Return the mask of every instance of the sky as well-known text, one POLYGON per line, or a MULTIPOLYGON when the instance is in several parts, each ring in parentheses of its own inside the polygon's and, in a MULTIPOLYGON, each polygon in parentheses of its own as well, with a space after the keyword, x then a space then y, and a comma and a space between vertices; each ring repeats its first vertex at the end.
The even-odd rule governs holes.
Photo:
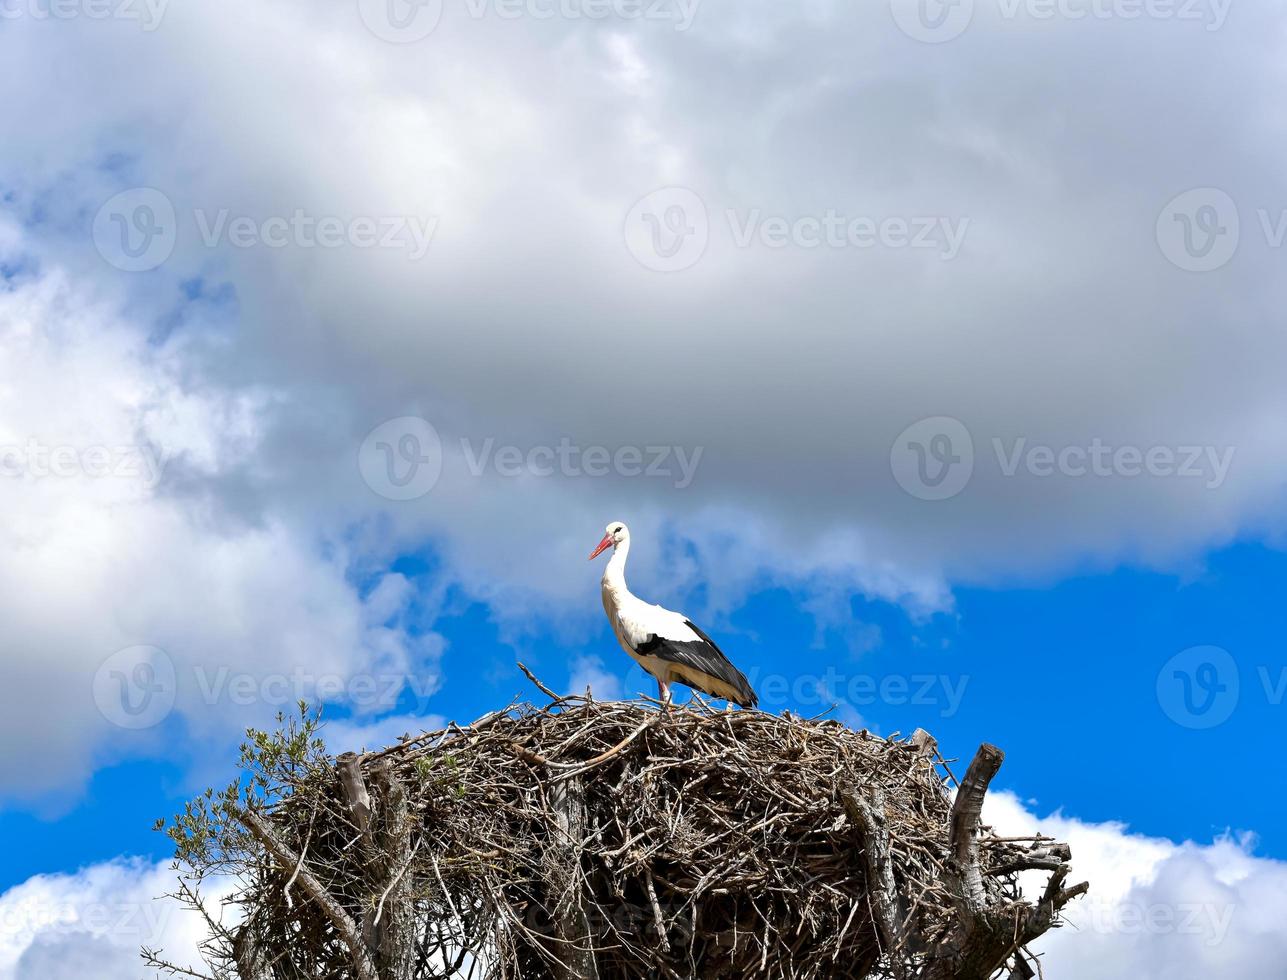
POLYGON ((654 690, 608 632, 588 554, 612 520, 632 527, 631 588, 695 619, 745 672, 769 711, 831 716, 886 736, 925 727, 964 762, 984 740, 1006 751, 988 819, 1067 838, 1092 892, 1040 946, 1048 978, 1286 976, 1287 825, 1274 752, 1284 733, 1287 429, 1285 301, 1287 13, 1243 0, 804 0, 335 0, 0 0, 0 598, 6 683, 0 691, 0 830, 14 843, 0 859, 0 980, 143 980, 140 944, 194 961, 199 928, 170 901, 167 841, 150 826, 232 772, 239 735, 302 698, 322 708, 331 749, 370 747, 534 695, 516 660, 557 689, 616 699, 654 690))

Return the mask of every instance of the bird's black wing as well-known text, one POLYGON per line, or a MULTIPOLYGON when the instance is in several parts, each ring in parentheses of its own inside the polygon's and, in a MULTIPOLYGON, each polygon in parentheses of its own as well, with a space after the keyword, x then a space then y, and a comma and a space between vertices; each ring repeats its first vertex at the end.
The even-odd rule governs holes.
MULTIPOLYGON (((652 633, 636 647, 636 653, 645 656, 654 656, 722 682, 734 696, 728 698, 743 707, 756 707, 758 698, 746 678, 728 659, 710 637, 690 621, 684 620, 685 624, 697 638, 690 640, 669 638, 652 633)), ((688 678, 681 675, 678 679, 715 697, 727 697, 727 692, 706 689, 705 685, 692 683, 688 678)))

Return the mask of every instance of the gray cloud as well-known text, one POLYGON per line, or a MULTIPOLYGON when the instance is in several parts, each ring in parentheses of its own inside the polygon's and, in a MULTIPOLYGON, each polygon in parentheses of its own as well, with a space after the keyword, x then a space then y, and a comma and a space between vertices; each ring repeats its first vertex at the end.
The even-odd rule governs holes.
MULTIPOLYGON (((1237 535, 1279 529, 1284 462, 1280 256, 1256 215, 1287 208, 1277 118, 1281 13, 1240 6, 1219 30, 1171 19, 1037 19, 978 2, 970 29, 948 44, 921 44, 900 32, 885 5, 703 3, 689 31, 644 21, 471 19, 449 3, 437 30, 418 44, 387 44, 365 29, 354 6, 234 4, 168 7, 155 31, 117 21, 11 22, 0 39, 0 70, 18 139, 0 147, 10 252, 68 279, 139 341, 127 356, 143 385, 164 365, 169 398, 194 406, 160 434, 177 446, 147 513, 198 514, 209 546, 279 526, 306 565, 318 537, 347 544, 336 577, 428 543, 503 622, 576 620, 593 602, 584 556, 607 519, 628 518, 641 539, 636 574, 660 600, 707 581, 716 611, 769 582, 825 597, 841 586, 924 610, 949 606, 951 583, 1048 574, 1084 562, 1182 563, 1237 535), (470 473, 470 456, 489 439, 502 446, 701 450, 690 484, 625 475, 470 473), (153 272, 124 274, 97 253, 91 230, 103 201, 138 185, 159 188, 176 213, 172 255, 153 272), (393 501, 364 483, 357 458, 365 437, 387 420, 411 414, 431 421, 442 443, 442 476, 422 497, 393 501), (1177 268, 1156 236, 1184 228, 1163 210, 1183 190, 1220 187, 1238 207, 1242 240, 1229 263, 1206 273, 1177 268), (631 211, 640 200, 665 187, 687 188, 702 203, 706 248, 689 267, 661 273, 630 251, 670 228, 667 211, 631 211), (435 220, 427 255, 357 243, 358 221, 435 220), (916 490, 917 469, 973 450, 973 474, 948 500, 916 490), (931 416, 958 420, 969 447, 922 430, 918 449, 897 440, 910 425, 931 416), (910 242, 928 220, 956 235, 956 254, 910 242), (1227 473, 1178 471, 1189 446, 1229 461, 1227 473), (220 213, 250 223, 207 246, 200 227, 220 213), (350 244, 322 248, 311 235, 332 216, 350 244), (1107 474, 1085 468, 1095 445, 1114 450, 1107 474)), ((232 562, 217 579, 253 589, 252 570, 232 562)), ((165 549, 183 538, 151 523, 145 533, 165 549)))
MULTIPOLYGON (((662 443, 704 447, 698 479, 686 491, 618 479, 550 492, 551 507, 531 515, 547 538, 556 523, 617 504, 665 513, 687 529, 703 507, 736 505, 793 531, 855 530, 872 560, 902 567, 910 579, 1046 569, 1083 557, 1160 560, 1276 522, 1275 493, 1282 478, 1275 252, 1253 234, 1256 209, 1287 207, 1270 110, 1276 95, 1275 13, 1241 8, 1219 32, 1177 21, 1035 22, 981 3, 969 32, 949 44, 920 45, 902 36, 883 7, 861 13, 826 3, 799 13, 709 2, 686 34, 643 24, 557 20, 537 26, 451 15, 420 45, 384 45, 348 16, 283 4, 253 27, 233 11, 170 10, 158 32, 127 37, 129 61, 111 99, 95 97, 91 71, 53 92, 33 90, 43 52, 90 45, 102 24, 73 24, 61 34, 14 31, 29 48, 7 70, 33 122, 31 138, 4 153, 9 182, 39 154, 75 171, 125 149, 136 158, 90 180, 64 207, 84 211, 121 183, 161 186, 179 211, 180 242, 162 277, 201 274, 235 283, 240 316, 219 339, 175 337, 201 373, 220 384, 263 384, 288 395, 264 414, 263 453, 225 487, 232 506, 320 496, 302 486, 327 476, 327 503, 353 507, 351 482, 335 479, 367 427, 414 409, 447 438, 614 446, 662 443), (436 238, 420 263, 398 250, 204 247, 194 230, 196 209, 252 215, 438 215, 436 238), (1234 447, 1230 476, 1215 490, 1179 477, 1005 477, 991 442, 1067 445, 1234 447), (931 248, 736 247, 736 234, 753 215, 968 220, 958 257, 946 262, 931 248), (1154 241, 1158 213, 1178 191, 1209 184, 1226 189, 1243 210, 1243 244, 1230 266, 1204 275, 1177 270, 1154 241), (694 267, 664 275, 640 266, 623 245, 621 224, 635 200, 668 184, 692 188, 709 214, 710 244, 694 267), (938 415, 958 418, 975 439, 976 473, 960 496, 934 506, 904 493, 890 474, 890 447, 907 424, 938 415), (194 54, 212 40, 243 51, 236 65, 194 54), (560 50, 557 68, 530 84, 551 44, 560 50), (52 108, 83 121, 74 137, 52 108), (162 91, 146 78, 178 77, 162 91)), ((481 499, 479 528, 542 493, 520 482, 481 491, 465 479, 461 495, 481 499)), ((403 523, 450 534, 462 505, 447 486, 440 495, 403 523)), ((93 261, 78 230, 56 243, 63 259, 93 261)))

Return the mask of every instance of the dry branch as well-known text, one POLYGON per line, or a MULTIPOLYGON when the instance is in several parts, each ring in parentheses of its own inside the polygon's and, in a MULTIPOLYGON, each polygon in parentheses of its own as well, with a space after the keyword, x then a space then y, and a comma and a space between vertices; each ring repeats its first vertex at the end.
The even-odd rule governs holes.
POLYGON ((453 725, 377 753, 342 756, 263 814, 244 812, 240 819, 266 852, 241 899, 245 924, 237 939, 248 980, 445 980, 449 978, 612 980, 646 977, 737 979, 754 975, 798 980, 849 977, 985 980, 994 975, 1027 977, 1023 946, 1058 922, 1059 910, 1085 887, 1065 888, 1070 853, 1048 838, 997 838, 979 826, 983 799, 1003 757, 992 745, 980 748, 953 801, 935 739, 919 729, 909 740, 882 739, 837 723, 748 711, 715 713, 703 704, 661 712, 645 702, 600 702, 560 697, 545 709, 519 704, 463 727, 453 725), (1050 869, 1050 884, 1035 904, 1023 901, 1015 876, 1029 867, 1050 869), (290 882, 307 900, 286 901, 290 882))
POLYGON ((358 980, 378 980, 367 948, 353 920, 310 870, 304 867, 302 859, 281 842, 267 823, 257 814, 248 810, 239 812, 239 819, 275 860, 279 870, 294 875, 302 887, 344 942, 350 956, 349 966, 358 980))

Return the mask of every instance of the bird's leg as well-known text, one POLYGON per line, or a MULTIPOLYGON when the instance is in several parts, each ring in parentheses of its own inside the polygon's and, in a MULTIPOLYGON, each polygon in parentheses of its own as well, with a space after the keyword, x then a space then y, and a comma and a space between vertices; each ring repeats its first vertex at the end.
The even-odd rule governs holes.
POLYGON ((671 693, 668 684, 660 678, 657 679, 659 690, 659 698, 663 703, 666 709, 669 709, 671 702, 671 693))

